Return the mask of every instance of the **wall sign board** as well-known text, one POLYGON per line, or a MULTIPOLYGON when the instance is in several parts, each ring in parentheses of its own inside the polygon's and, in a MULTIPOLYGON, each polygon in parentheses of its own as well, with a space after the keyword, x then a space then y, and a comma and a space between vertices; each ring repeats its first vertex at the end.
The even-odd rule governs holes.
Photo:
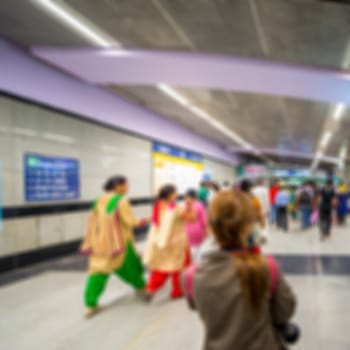
POLYGON ((187 190, 190 188, 197 188, 203 174, 203 158, 201 155, 183 150, 156 142, 154 142, 153 145, 154 181, 154 194, 158 191, 161 186, 167 183, 171 183, 176 185, 179 193, 183 194, 187 190))
POLYGON ((25 195, 25 200, 28 202, 39 202, 78 199, 80 195, 80 190, 79 161, 71 158, 55 157, 30 153, 26 153, 24 156, 24 173, 25 195))

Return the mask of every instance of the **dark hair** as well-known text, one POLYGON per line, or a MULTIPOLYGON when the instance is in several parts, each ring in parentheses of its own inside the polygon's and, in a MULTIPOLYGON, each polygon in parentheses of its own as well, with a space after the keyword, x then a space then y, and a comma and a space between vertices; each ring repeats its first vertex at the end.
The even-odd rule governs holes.
POLYGON ((105 183, 103 186, 103 190, 106 192, 108 192, 114 190, 116 186, 125 184, 126 182, 127 184, 127 179, 126 177, 121 175, 117 175, 117 176, 110 177, 105 183))
POLYGON ((220 187, 216 182, 212 182, 212 184, 211 185, 213 190, 217 192, 220 191, 220 187))
POLYGON ((252 183, 248 180, 243 180, 241 183, 240 187, 243 192, 248 192, 250 191, 252 187, 252 183))
POLYGON ((195 189, 189 189, 186 193, 185 197, 189 197, 194 199, 197 198, 197 193, 195 189))
POLYGON ((332 179, 328 179, 326 183, 326 185, 333 185, 333 180, 332 179))
POLYGON ((171 194, 172 194, 177 191, 177 189, 174 185, 170 184, 168 184, 161 187, 158 193, 157 199, 160 200, 168 200, 171 194))

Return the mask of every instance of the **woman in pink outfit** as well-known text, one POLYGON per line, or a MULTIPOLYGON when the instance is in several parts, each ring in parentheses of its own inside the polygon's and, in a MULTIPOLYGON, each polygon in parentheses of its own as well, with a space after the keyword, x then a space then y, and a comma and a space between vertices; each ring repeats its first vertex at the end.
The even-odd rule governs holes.
POLYGON ((194 219, 186 222, 186 230, 190 246, 192 248, 192 252, 195 251, 193 259, 196 260, 199 250, 200 245, 202 244, 206 237, 207 233, 207 229, 208 223, 206 210, 203 204, 197 199, 197 195, 196 191, 191 189, 187 191, 185 198, 185 204, 186 208, 185 211, 194 219))

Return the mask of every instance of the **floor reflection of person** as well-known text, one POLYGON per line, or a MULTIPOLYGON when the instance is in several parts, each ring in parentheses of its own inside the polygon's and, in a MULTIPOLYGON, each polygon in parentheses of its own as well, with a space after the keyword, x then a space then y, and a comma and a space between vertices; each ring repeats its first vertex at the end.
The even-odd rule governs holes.
POLYGON ((144 261, 147 267, 151 272, 147 286, 147 292, 152 296, 163 286, 168 278, 171 278, 172 282, 171 298, 175 299, 182 296, 182 289, 180 283, 180 273, 188 264, 190 260, 189 244, 185 228, 185 221, 194 219, 189 212, 188 213, 182 205, 176 205, 177 191, 175 186, 170 184, 162 187, 159 192, 158 197, 153 210, 152 223, 150 231, 148 235, 144 253, 144 261))
POLYGON ((104 186, 105 194, 98 199, 94 204, 90 213, 86 233, 80 248, 82 253, 88 255, 88 276, 86 284, 84 297, 87 310, 86 316, 89 317, 93 315, 101 309, 98 304, 99 299, 105 288, 110 274, 113 273, 140 292, 144 290, 146 284, 143 275, 143 268, 142 263, 135 249, 135 242, 133 234, 133 228, 144 224, 148 221, 145 219, 141 220, 134 217, 131 207, 125 196, 129 189, 128 182, 125 176, 117 176, 109 179, 104 186))

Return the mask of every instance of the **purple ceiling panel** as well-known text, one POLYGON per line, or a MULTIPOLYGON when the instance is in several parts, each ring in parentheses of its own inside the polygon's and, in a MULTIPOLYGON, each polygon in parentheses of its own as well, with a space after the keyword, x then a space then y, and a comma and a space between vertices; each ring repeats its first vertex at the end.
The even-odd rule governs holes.
POLYGON ((70 112, 84 116, 89 119, 104 123, 154 139, 180 146, 229 163, 236 162, 237 158, 228 153, 216 144, 182 127, 136 105, 131 104, 115 95, 101 88, 74 78, 59 71, 41 62, 23 50, 8 42, 0 39, 0 90, 70 112))
POLYGON ((110 49, 76 49, 42 48, 33 48, 33 53, 39 57, 87 81, 100 84, 124 84, 153 85, 159 83, 164 83, 176 86, 209 88, 298 98, 328 102, 342 102, 350 105, 350 73, 340 71, 284 64, 262 60, 238 58, 227 56, 188 52, 150 51, 110 49))

